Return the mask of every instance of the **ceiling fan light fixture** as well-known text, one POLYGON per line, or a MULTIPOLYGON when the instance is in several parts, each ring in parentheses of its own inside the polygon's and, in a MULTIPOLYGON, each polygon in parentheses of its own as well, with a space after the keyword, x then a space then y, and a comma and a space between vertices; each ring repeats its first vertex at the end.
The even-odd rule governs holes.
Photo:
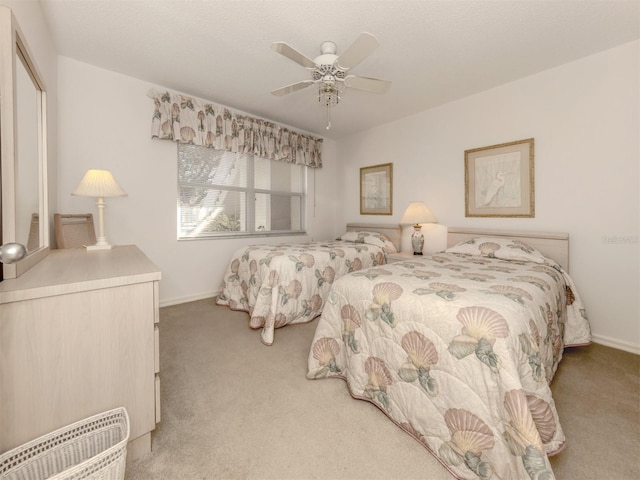
POLYGON ((318 100, 321 105, 329 108, 338 104, 340 100, 340 96, 341 92, 337 84, 321 83, 319 87, 318 94, 318 100))
POLYGON ((318 94, 318 100, 321 106, 327 107, 327 121, 326 130, 330 130, 331 126, 330 108, 338 104, 340 99, 341 90, 338 83, 331 81, 320 83, 318 94))
POLYGON ((360 63, 376 49, 379 45, 375 37, 370 33, 364 32, 341 54, 337 56, 337 47, 335 43, 330 41, 323 42, 320 47, 321 55, 312 60, 284 42, 276 42, 272 44, 272 49, 311 71, 312 80, 305 80, 271 91, 273 95, 280 96, 306 88, 313 84, 318 84, 318 98, 319 104, 327 109, 327 130, 331 129, 330 108, 338 104, 342 93, 347 87, 374 93, 385 93, 389 87, 390 82, 373 78, 346 75, 348 71, 360 63))

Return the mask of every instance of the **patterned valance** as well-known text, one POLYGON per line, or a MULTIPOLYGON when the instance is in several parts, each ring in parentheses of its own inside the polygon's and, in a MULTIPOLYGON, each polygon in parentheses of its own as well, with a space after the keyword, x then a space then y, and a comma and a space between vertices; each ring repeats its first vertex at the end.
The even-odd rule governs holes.
POLYGON ((227 107, 202 101, 185 95, 166 91, 162 92, 150 90, 148 96, 154 99, 155 109, 152 121, 152 138, 164 139, 187 144, 197 145, 240 153, 250 153, 262 158, 318 168, 322 167, 321 146, 324 139, 300 133, 272 122, 237 112, 227 107))

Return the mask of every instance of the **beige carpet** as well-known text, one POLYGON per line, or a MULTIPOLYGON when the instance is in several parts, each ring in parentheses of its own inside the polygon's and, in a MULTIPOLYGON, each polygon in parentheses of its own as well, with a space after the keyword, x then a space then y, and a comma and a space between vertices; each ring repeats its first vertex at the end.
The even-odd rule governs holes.
MULTIPOLYGON (((308 350, 317 322, 277 329, 273 347, 261 345, 259 332, 248 328, 248 314, 216 306, 213 299, 161 308, 160 339, 162 421, 153 434, 153 452, 128 464, 126 480, 177 479, 412 479, 449 480, 453 477, 415 440, 406 434, 375 407, 367 402, 352 399, 343 380, 328 379, 311 381, 305 378, 308 350)), ((588 347, 567 350, 552 387, 568 443, 566 449, 550 461, 559 480, 582 479, 636 480, 640 478, 640 356, 593 344, 588 347)))

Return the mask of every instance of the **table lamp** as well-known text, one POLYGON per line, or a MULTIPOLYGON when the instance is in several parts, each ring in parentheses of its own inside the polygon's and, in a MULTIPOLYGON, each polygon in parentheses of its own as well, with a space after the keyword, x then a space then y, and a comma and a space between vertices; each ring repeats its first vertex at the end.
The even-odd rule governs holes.
POLYGON ((421 231, 421 223, 436 223, 437 221, 435 217, 428 208, 424 202, 417 201, 415 202, 410 202, 401 219, 400 224, 413 224, 414 230, 411 239, 412 246, 414 251, 414 255, 423 255, 422 251, 424 244, 424 236, 421 231))
POLYGON ((100 250, 111 249, 112 245, 107 242, 104 231, 104 209, 105 205, 104 198, 106 197, 127 196, 126 192, 122 190, 113 177, 110 171, 91 169, 87 171, 80 183, 72 193, 72 195, 93 197, 97 197, 98 219, 99 233, 96 245, 86 246, 87 250, 100 250))

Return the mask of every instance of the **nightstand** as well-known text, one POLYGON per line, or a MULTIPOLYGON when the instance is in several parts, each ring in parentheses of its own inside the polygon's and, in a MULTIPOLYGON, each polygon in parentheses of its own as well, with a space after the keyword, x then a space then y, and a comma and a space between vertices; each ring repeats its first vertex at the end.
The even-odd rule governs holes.
POLYGON ((387 254, 387 263, 393 263, 402 261, 413 260, 417 258, 424 258, 419 255, 415 255, 411 252, 396 252, 398 253, 387 254))

